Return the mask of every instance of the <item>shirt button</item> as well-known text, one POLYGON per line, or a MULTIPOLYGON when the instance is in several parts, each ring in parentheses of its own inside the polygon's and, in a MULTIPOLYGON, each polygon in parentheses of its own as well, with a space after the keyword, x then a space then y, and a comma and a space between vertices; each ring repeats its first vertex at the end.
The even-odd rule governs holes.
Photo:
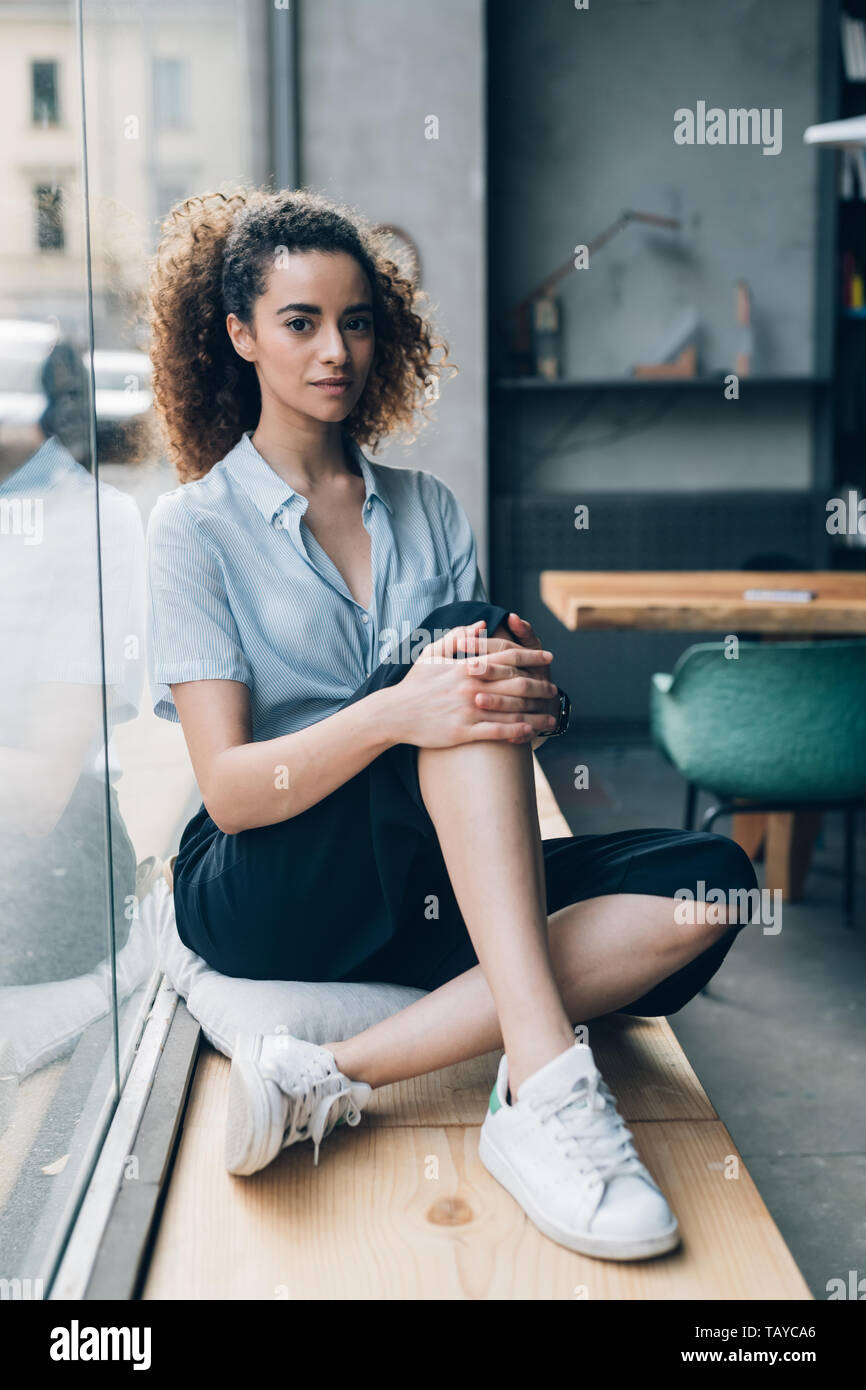
POLYGON ((369 621, 369 617, 367 613, 362 614, 362 620, 365 624, 369 621))
POLYGON ((366 504, 366 510, 370 512, 372 504, 370 500, 368 500, 366 504))

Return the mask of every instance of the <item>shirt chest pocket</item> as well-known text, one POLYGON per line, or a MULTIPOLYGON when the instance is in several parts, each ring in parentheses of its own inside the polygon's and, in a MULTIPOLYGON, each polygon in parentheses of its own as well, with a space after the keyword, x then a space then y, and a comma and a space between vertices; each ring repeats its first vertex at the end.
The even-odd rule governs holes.
MULTIPOLYGON (((450 573, 442 573, 430 577, 389 585, 386 592, 385 609, 382 638, 392 639, 399 643, 418 628, 424 628, 424 620, 434 609, 455 600, 455 590, 450 573)), ((430 641, 435 639, 431 630, 430 641)), ((383 644, 388 646, 388 639, 383 644)))

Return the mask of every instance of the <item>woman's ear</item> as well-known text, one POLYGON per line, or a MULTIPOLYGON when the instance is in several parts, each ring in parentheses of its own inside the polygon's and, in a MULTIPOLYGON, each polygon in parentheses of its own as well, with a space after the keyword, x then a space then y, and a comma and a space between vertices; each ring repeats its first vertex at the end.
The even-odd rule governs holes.
POLYGON ((233 313, 229 313, 226 319, 226 330, 236 352, 245 360, 251 363, 255 361, 256 348, 255 341, 246 325, 233 313))

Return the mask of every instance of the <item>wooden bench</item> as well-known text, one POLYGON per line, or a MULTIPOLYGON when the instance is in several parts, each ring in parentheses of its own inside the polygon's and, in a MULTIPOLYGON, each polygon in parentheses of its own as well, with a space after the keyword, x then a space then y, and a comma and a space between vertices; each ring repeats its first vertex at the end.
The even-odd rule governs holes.
MULTIPOLYGON (((222 1166, 223 1132, 230 1062, 208 1046, 202 1046, 142 1296, 146 1299, 754 1299, 810 1300, 812 1296, 741 1159, 666 1020, 614 1015, 590 1025, 590 1043, 643 1158, 676 1212, 684 1238, 680 1250, 654 1260, 628 1264, 591 1259, 570 1252, 543 1236, 477 1158, 478 1137, 501 1051, 376 1091, 358 1128, 332 1132, 314 1168, 310 1144, 294 1145, 254 1178, 232 1178, 222 1166)), ((542 837, 570 834, 539 763, 534 759, 542 837)))

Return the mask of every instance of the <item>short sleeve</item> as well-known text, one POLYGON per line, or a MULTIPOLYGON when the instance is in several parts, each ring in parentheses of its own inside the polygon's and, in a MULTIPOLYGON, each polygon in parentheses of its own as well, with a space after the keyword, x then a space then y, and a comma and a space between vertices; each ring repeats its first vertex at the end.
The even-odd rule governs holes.
POLYGON ((156 716, 180 722, 169 687, 173 683, 204 679, 234 679, 252 686, 252 676, 229 604, 219 560, 198 523, 184 505, 180 488, 159 498, 149 518, 147 533, 147 574, 148 608, 147 645, 149 682, 156 716))
POLYGON ((465 510, 456 495, 441 479, 437 479, 439 486, 440 505, 450 561, 450 568, 458 600, 489 601, 487 592, 477 564, 477 549, 475 537, 465 510))

